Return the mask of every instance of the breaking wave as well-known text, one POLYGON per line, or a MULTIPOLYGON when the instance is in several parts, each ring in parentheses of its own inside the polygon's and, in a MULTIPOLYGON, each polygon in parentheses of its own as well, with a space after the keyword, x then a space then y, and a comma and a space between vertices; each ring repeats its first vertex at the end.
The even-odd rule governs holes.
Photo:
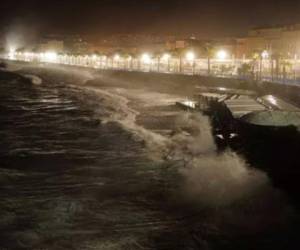
POLYGON ((33 83, 31 84, 37 85, 41 85, 43 81, 42 80, 41 78, 35 75, 27 74, 25 74, 24 77, 28 79, 33 83))
POLYGON ((185 178, 184 187, 185 194, 195 201, 210 206, 217 206, 228 205, 269 185, 270 183, 266 174, 248 166, 246 162, 239 156, 235 153, 229 150, 222 153, 218 152, 212 133, 212 129, 209 118, 199 113, 195 113, 179 112, 175 121, 175 129, 170 136, 165 136, 145 128, 136 122, 140 112, 130 106, 130 100, 125 97, 112 92, 97 88, 88 87, 87 90, 95 93, 101 97, 101 102, 109 111, 103 121, 104 123, 111 122, 116 122, 120 124, 128 131, 144 142, 148 152, 148 156, 153 160, 173 162, 175 167, 178 168, 180 174, 185 178))

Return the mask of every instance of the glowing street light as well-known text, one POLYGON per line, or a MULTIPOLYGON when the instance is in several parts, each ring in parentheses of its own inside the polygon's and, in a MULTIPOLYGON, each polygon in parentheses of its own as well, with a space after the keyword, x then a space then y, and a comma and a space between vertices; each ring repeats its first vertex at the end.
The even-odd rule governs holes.
POLYGON ((141 58, 142 62, 145 64, 150 64, 151 62, 151 56, 149 54, 145 53, 144 53, 141 58))
POLYGON ((195 69, 196 65, 195 61, 196 57, 194 52, 190 51, 186 53, 186 58, 192 65, 192 74, 195 74, 195 69))
POLYGON ((119 59, 120 61, 120 56, 121 55, 118 54, 114 55, 114 60, 118 61, 119 59))
POLYGON ((171 57, 171 55, 167 53, 165 53, 164 55, 163 53, 162 60, 164 61, 168 61, 171 57))
POLYGON ((15 49, 11 47, 9 50, 9 51, 8 55, 10 59, 14 58, 15 56, 16 50, 15 49))
POLYGON ((220 50, 216 53, 218 54, 216 55, 219 60, 224 60, 228 57, 228 53, 224 50, 220 50))
POLYGON ((269 56, 269 55, 268 51, 264 50, 261 55, 263 59, 267 59, 269 56))
POLYGON ((186 53, 186 59, 189 61, 194 61, 195 59, 195 53, 191 51, 190 51, 186 53))
POLYGON ((171 71, 170 70, 170 63, 171 55, 167 53, 163 54, 163 55, 161 59, 163 59, 161 60, 167 63, 167 72, 171 71))
POLYGON ((30 53, 29 52, 25 52, 24 55, 25 62, 26 61, 30 61, 30 53))
POLYGON ((44 55, 44 57, 47 62, 52 62, 50 63, 56 62, 58 56, 57 53, 53 52, 46 52, 44 55))

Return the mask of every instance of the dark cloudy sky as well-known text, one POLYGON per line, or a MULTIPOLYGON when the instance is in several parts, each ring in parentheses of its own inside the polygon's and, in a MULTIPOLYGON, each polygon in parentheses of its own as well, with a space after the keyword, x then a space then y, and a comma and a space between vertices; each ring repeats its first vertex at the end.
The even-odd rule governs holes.
POLYGON ((193 33, 202 36, 212 36, 237 35, 242 34, 251 26, 296 22, 300 22, 300 0, 254 0, 250 1, 246 0, 226 0, 222 1, 212 0, 102 0, 95 1, 91 0, 54 0, 50 1, 44 0, 1 0, 0 7, 1 14, 0 27, 1 31, 23 26, 30 30, 35 30, 35 32, 45 33, 49 32, 56 33, 62 32, 73 33, 71 32, 90 34, 103 34, 124 33, 143 32, 179 34, 189 34, 193 33))

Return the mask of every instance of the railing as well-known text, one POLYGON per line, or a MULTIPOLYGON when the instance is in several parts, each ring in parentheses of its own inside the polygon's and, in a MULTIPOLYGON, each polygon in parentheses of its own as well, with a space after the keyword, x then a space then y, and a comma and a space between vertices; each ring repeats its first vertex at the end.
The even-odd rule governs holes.
POLYGON ((274 82, 288 84, 300 84, 300 60, 287 60, 280 62, 274 60, 264 59, 260 60, 214 59, 196 59, 192 60, 175 58, 170 58, 166 59, 160 58, 133 58, 111 57, 92 55, 58 55, 54 53, 11 53, 3 57, 10 60, 30 62, 51 63, 87 67, 99 69, 122 70, 130 71, 153 72, 178 74, 216 76, 214 77, 234 78, 250 80, 274 82))

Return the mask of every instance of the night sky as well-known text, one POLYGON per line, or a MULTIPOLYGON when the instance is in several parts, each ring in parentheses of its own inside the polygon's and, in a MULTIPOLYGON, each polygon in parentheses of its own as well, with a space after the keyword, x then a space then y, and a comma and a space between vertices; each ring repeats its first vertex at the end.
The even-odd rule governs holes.
POLYGON ((231 0, 218 1, 210 0, 205 1, 197 0, 100 0, 96 1, 88 0, 54 0, 50 1, 44 0, 1 0, 0 7, 1 12, 0 29, 5 32, 12 30, 26 30, 26 34, 33 33, 39 34, 54 33, 76 33, 99 36, 120 33, 146 33, 186 35, 193 34, 202 37, 215 37, 237 35, 243 35, 249 27, 260 25, 272 25, 284 23, 300 22, 300 0, 271 0, 254 0, 250 1, 244 0, 237 1, 231 0))

